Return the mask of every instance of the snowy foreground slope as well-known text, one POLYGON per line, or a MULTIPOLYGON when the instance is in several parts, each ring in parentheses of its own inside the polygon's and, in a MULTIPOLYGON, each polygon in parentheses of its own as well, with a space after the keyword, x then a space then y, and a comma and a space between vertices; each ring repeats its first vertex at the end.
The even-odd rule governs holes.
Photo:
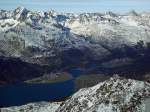
POLYGON ((92 87, 82 89, 77 92, 73 95, 67 100, 63 102, 55 103, 41 102, 43 103, 33 103, 17 107, 2 108, 0 112, 22 112, 20 111, 27 112, 148 112, 145 107, 148 107, 149 104, 145 104, 143 100, 148 100, 150 96, 150 84, 140 81, 128 79, 124 79, 120 77, 116 76, 115 76, 107 80, 92 87))

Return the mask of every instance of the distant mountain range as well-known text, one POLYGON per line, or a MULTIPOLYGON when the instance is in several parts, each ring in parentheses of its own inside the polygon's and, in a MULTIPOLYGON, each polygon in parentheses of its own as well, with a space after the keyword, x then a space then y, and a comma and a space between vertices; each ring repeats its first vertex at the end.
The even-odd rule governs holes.
POLYGON ((47 12, 43 12, 31 11, 23 7, 19 7, 14 10, 10 11, 4 10, 0 10, 0 55, 1 60, 0 65, 5 68, 0 69, 0 78, 2 83, 11 82, 15 82, 20 80, 18 72, 15 73, 17 69, 16 63, 25 63, 30 66, 24 66, 24 72, 27 73, 21 80, 27 80, 27 77, 33 78, 52 71, 66 71, 72 68, 80 67, 85 69, 89 72, 96 71, 102 73, 107 73, 111 74, 116 73, 125 73, 132 74, 134 73, 145 74, 149 72, 150 44, 150 12, 141 13, 137 13, 134 11, 124 14, 116 14, 112 12, 100 13, 83 13, 79 14, 67 13, 59 13, 52 10, 47 12), (38 75, 32 75, 27 70, 32 69, 39 73, 38 75), (15 59, 16 62, 7 68, 10 64, 6 58, 10 60, 15 59), (14 69, 13 75, 11 77, 11 71, 14 69), (12 77, 15 79, 12 81, 8 81, 12 77))

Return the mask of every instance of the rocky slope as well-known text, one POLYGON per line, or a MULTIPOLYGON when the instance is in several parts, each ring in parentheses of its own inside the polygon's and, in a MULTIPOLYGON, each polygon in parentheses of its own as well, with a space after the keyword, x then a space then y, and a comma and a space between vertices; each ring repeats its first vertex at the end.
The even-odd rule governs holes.
POLYGON ((32 103, 18 107, 16 106, 17 107, 3 108, 2 107, 1 112, 55 112, 60 105, 62 103, 53 103, 43 102, 39 102, 37 103, 32 103))
POLYGON ((44 105, 39 103, 25 105, 20 107, 15 107, 3 108, 2 107, 1 112, 14 112, 12 111, 18 112, 22 111, 27 112, 31 111, 38 112, 87 112, 145 112, 146 108, 148 105, 144 103, 144 100, 149 98, 150 96, 150 84, 140 81, 128 79, 126 79, 116 76, 114 76, 108 80, 100 83, 92 87, 88 88, 81 89, 67 100, 61 103, 45 103, 44 105))

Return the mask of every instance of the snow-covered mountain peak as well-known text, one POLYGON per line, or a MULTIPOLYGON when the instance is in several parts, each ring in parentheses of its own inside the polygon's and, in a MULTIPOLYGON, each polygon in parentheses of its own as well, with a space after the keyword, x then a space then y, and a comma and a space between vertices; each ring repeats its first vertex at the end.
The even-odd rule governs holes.
POLYGON ((17 7, 13 12, 14 19, 18 20, 21 19, 26 18, 28 12, 29 12, 26 8, 22 7, 17 7))
POLYGON ((132 10, 126 14, 129 16, 139 16, 139 15, 135 10, 132 10))
POLYGON ((114 17, 118 17, 118 15, 110 11, 109 11, 104 14, 107 16, 114 17))

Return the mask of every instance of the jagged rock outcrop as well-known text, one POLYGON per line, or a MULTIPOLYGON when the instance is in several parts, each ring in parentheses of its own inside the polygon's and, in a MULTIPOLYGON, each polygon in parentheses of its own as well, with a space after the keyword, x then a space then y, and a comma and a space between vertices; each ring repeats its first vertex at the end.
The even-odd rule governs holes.
POLYGON ((150 95, 150 85, 147 83, 142 82, 128 79, 123 79, 119 77, 115 77, 102 83, 100 83, 93 87, 89 88, 82 89, 76 93, 59 108, 58 111, 59 112, 63 111, 68 112, 93 112, 91 111, 98 112, 106 112, 104 111, 111 112, 144 112, 144 108, 143 103, 142 101, 144 97, 146 97, 150 95))

